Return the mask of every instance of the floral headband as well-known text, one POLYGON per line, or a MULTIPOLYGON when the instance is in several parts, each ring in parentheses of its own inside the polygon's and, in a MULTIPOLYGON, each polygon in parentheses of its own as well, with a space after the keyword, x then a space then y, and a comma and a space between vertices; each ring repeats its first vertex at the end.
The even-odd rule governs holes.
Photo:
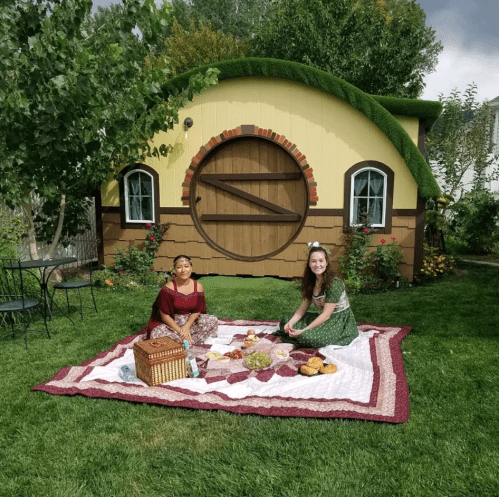
POLYGON ((313 243, 311 242, 310 241, 307 245, 307 249, 308 253, 310 253, 312 249, 316 249, 317 248, 323 250, 328 256, 330 255, 330 251, 329 249, 325 247, 320 245, 318 241, 314 241, 313 243))
POLYGON ((176 267, 177 264, 181 262, 187 262, 192 265, 192 259, 184 257, 180 257, 174 264, 173 267, 176 267))
POLYGON ((192 265, 192 259, 184 257, 180 257, 173 265, 169 271, 172 276, 175 271, 175 268, 178 263, 183 262, 190 262, 188 263, 192 265))

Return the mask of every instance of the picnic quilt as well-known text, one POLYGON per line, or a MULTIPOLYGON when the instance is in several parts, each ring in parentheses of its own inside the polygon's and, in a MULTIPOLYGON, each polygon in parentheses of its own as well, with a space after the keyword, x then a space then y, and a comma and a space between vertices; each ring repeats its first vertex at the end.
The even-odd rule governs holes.
POLYGON ((409 392, 399 343, 410 330, 409 326, 394 326, 358 323, 359 337, 347 346, 329 346, 318 349, 294 349, 292 345, 283 343, 272 333, 279 326, 277 321, 239 320, 235 321, 219 320, 218 337, 192 347, 200 372, 200 377, 177 380, 151 387, 137 378, 135 382, 125 382, 118 374, 124 364, 134 369, 133 343, 146 338, 142 333, 126 337, 95 357, 78 366, 63 367, 52 379, 32 388, 54 395, 83 395, 88 397, 114 399, 197 409, 220 409, 236 413, 275 416, 360 419, 396 423, 407 422, 409 414, 409 392), (220 361, 216 359, 239 349, 249 328, 254 329, 258 339, 254 348, 268 354, 273 362, 262 370, 249 370, 241 360, 220 361), (333 374, 320 374, 310 377, 299 374, 299 368, 312 356, 318 356, 325 362, 337 365, 337 372, 333 374))

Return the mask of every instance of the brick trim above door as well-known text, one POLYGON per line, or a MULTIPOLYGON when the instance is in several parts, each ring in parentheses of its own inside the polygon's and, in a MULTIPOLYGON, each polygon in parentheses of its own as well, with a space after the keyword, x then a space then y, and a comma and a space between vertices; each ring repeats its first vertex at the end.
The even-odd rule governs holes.
POLYGON ((192 159, 182 184, 182 194, 181 199, 184 206, 190 205, 190 188, 193 174, 197 167, 206 157, 206 156, 223 143, 235 139, 239 139, 243 137, 259 137, 274 142, 288 152, 294 159, 303 172, 307 180, 309 206, 316 206, 318 201, 317 184, 313 175, 313 170, 308 163, 305 155, 299 151, 296 145, 287 140, 285 136, 277 133, 270 129, 259 128, 257 125, 241 125, 229 131, 225 130, 219 135, 212 137, 206 144, 202 146, 197 154, 192 159))

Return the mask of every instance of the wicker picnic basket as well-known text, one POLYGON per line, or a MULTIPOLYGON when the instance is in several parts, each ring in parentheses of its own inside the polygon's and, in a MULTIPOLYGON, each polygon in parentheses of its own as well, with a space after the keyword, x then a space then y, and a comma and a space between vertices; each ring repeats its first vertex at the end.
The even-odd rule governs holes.
POLYGON ((136 375, 150 386, 153 386, 170 381, 187 377, 186 356, 183 345, 167 337, 161 337, 154 339, 136 342, 134 345, 134 352, 136 371, 136 375))

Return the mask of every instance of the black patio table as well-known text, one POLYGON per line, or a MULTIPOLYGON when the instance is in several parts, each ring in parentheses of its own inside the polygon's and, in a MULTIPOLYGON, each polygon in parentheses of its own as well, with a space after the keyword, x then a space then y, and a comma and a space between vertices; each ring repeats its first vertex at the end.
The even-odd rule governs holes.
MULTIPOLYGON (((42 296, 44 303, 44 315, 46 320, 47 310, 51 320, 52 320, 52 316, 51 307, 48 303, 48 281, 54 270, 61 266, 77 262, 79 260, 75 257, 62 257, 64 258, 29 260, 20 262, 20 268, 27 271, 35 277, 39 283, 42 296), (40 271, 34 271, 38 269, 40 271)), ((6 269, 19 269, 19 265, 7 265, 3 267, 6 269)), ((53 322, 52 323, 55 330, 53 322)))

